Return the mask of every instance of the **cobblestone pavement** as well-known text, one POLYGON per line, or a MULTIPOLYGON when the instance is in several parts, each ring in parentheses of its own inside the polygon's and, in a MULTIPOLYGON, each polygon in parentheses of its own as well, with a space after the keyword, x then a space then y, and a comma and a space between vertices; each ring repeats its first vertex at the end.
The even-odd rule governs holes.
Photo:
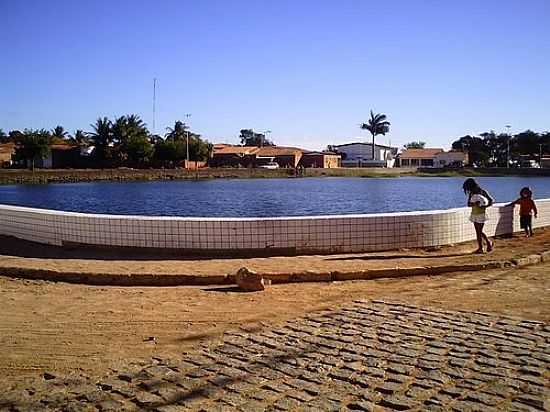
POLYGON ((340 410, 422 410, 488 411, 499 410, 534 411, 550 410, 550 326, 543 323, 477 313, 443 311, 378 301, 361 301, 287 322, 277 328, 258 332, 239 332, 226 334, 223 342, 207 345, 178 359, 153 359, 143 364, 133 364, 100 380, 80 375, 56 376, 50 374, 5 385, 0 394, 0 410, 62 410, 66 411, 127 410, 177 411, 194 410, 275 410, 335 411, 340 410))

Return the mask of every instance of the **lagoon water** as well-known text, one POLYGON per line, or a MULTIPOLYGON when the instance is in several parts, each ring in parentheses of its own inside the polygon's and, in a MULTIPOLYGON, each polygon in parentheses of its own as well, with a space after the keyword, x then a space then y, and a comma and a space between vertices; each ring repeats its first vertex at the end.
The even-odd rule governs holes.
MULTIPOLYGON (((466 199, 461 187, 465 178, 425 177, 400 177, 396 178, 314 178, 205 180, 195 181, 111 182, 49 184, 45 185, 12 185, 0 186, 0 204, 6 204, 80 212, 116 214, 209 217, 243 217, 294 216, 369 213, 445 209, 464 206, 466 199)), ((516 198, 521 187, 530 185, 536 198, 550 198, 550 177, 482 177, 477 179, 493 196, 497 202, 507 202, 516 198)))

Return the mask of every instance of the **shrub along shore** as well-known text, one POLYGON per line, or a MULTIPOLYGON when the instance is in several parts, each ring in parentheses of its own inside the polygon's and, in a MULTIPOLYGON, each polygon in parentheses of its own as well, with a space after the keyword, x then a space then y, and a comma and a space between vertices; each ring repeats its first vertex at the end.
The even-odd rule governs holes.
MULTIPOLYGON (((162 180, 209 179, 216 178, 285 178, 296 177, 296 171, 292 169, 277 169, 273 170, 261 169, 245 169, 207 168, 195 170, 175 169, 139 169, 120 168, 116 169, 38 169, 34 171, 19 169, 10 169, 0 170, 0 184, 27 184, 88 182, 97 181, 139 181, 162 180)), ((450 177, 455 176, 509 176, 513 175, 530 176, 550 176, 550 169, 530 169, 480 168, 448 169, 374 168, 337 168, 333 169, 302 169, 297 177, 367 177, 434 176, 450 177)))

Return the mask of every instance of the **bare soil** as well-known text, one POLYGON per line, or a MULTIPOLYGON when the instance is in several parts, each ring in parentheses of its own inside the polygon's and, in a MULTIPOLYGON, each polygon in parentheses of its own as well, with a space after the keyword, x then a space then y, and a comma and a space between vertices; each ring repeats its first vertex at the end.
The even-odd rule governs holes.
POLYGON ((0 370, 3 375, 15 377, 49 371, 60 372, 79 371, 98 376, 119 365, 157 355, 175 358, 203 341, 217 338, 226 330, 239 328, 256 329, 322 308, 333 307, 354 299, 381 299, 449 309, 490 312, 550 322, 550 263, 521 269, 511 269, 394 279, 345 282, 291 284, 273 286, 264 292, 242 293, 232 287, 99 287, 5 278, 1 276, 2 265, 90 272, 95 271, 126 274, 135 272, 212 274, 233 273, 242 266, 264 272, 278 272, 308 270, 339 270, 455 264, 514 258, 550 249, 550 230, 538 230, 535 237, 528 239, 519 236, 509 239, 498 239, 494 253, 483 255, 471 255, 476 245, 469 243, 433 250, 407 250, 384 253, 242 259, 185 260, 175 257, 135 256, 131 258, 106 252, 74 251, 38 245, 0 237, 0 300, 2 307, 0 314, 0 370))
POLYGON ((511 238, 495 239, 495 251, 482 255, 473 254, 476 248, 475 241, 428 250, 403 250, 390 252, 374 253, 257 258, 193 259, 178 256, 157 256, 150 254, 130 252, 123 254, 119 251, 78 249, 70 250, 57 247, 38 244, 0 236, 0 267, 13 266, 27 268, 74 272, 122 274, 141 273, 166 274, 213 275, 235 274, 239 268, 245 266, 249 269, 265 273, 286 273, 310 270, 322 272, 372 269, 418 267, 446 265, 461 265, 486 261, 505 260, 550 250, 550 228, 536 230, 536 237, 526 239, 518 234, 511 238))
POLYGON ((153 356, 177 357, 202 341, 219 337, 225 330, 240 328, 253 330, 318 309, 330 307, 355 299, 364 298, 406 302, 422 306, 441 307, 446 309, 490 312, 550 322, 550 262, 542 265, 519 269, 495 270, 477 273, 465 273, 397 279, 384 279, 365 281, 277 285, 259 293, 242 293, 230 287, 207 288, 185 287, 128 288, 114 287, 100 287, 0 278, 0 299, 2 306, 0 313, 0 370, 3 375, 15 377, 47 371, 58 372, 80 371, 93 376, 99 376, 130 361, 136 361, 153 356))

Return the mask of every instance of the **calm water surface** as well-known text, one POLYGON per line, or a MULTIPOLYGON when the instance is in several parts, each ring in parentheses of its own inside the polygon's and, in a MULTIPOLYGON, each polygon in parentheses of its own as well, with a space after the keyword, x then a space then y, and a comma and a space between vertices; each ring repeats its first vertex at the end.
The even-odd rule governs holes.
MULTIPOLYGON (((116 182, 34 185, 14 185, 0 186, 0 203, 70 211, 100 213, 207 217, 211 216, 222 217, 295 216, 309 215, 365 213, 444 209, 465 206, 465 196, 461 189, 464 178, 422 177, 402 177, 396 178, 312 178, 211 180, 197 181, 116 182)), ((550 198, 550 177, 483 177, 478 180, 493 196, 497 202, 507 202, 515 199, 522 186, 531 186, 536 198, 550 198)))

